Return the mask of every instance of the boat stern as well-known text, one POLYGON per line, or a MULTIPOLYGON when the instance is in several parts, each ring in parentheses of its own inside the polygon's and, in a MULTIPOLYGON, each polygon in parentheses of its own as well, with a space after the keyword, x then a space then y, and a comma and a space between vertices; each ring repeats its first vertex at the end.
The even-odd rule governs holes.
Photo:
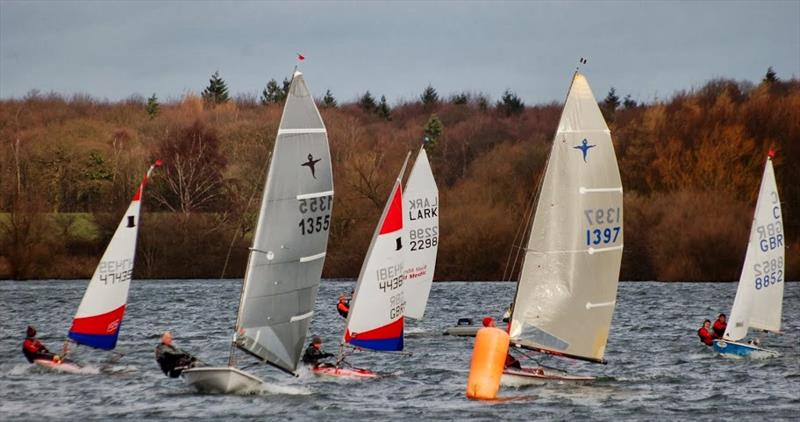
POLYGON ((205 393, 240 394, 245 394, 257 391, 263 383, 259 378, 233 367, 202 367, 189 369, 182 371, 182 376, 187 384, 195 388, 200 392, 205 393))

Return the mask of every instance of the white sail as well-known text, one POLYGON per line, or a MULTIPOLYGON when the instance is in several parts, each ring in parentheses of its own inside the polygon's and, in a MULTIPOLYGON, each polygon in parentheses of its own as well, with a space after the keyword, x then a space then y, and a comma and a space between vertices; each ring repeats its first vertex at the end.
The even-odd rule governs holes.
POLYGON ((242 349, 282 369, 292 372, 296 369, 303 348, 308 327, 312 316, 326 252, 333 199, 332 170, 326 129, 300 72, 295 72, 287 98, 274 147, 252 246, 246 271, 236 327, 236 343, 242 349))
POLYGON ((393 187, 373 236, 358 279, 347 320, 344 341, 355 346, 374 350, 395 351, 403 349, 404 306, 406 306, 404 282, 404 257, 407 246, 407 236, 403 226, 403 199, 401 182, 408 159, 408 155, 393 187))
POLYGON ((510 331, 513 343, 532 349, 556 353, 592 361, 602 361, 615 305, 623 244, 623 199, 621 181, 610 133, 588 83, 583 75, 576 71, 565 103, 543 180, 517 289, 510 331))
POLYGON ((771 159, 768 157, 759 192, 746 255, 734 302, 724 337, 735 342, 745 337, 749 328, 780 332, 785 271, 784 235, 780 201, 771 159))
POLYGON ((68 335, 75 342, 97 348, 107 350, 115 348, 126 306, 130 283, 132 279, 140 215, 141 201, 145 186, 154 168, 161 165, 159 160, 149 168, 97 266, 78 308, 68 335))
POLYGON ((416 319, 422 319, 425 311, 434 276, 439 237, 439 207, 438 190, 432 172, 425 149, 422 147, 412 168, 407 182, 404 194, 404 223, 408 237, 408 245, 405 258, 406 280, 406 298, 405 316, 416 319))

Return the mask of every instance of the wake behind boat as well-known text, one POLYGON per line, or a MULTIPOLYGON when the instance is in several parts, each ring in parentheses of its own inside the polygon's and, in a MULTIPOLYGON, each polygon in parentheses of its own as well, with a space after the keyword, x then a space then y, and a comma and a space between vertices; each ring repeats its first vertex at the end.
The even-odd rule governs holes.
POLYGON ((333 198, 331 163, 326 129, 301 72, 295 71, 290 85, 273 152, 242 288, 228 366, 184 369, 182 376, 187 383, 202 392, 241 393, 259 389, 263 383, 261 379, 236 368, 236 349, 240 350, 264 363, 295 376, 308 328, 312 317, 327 247, 333 198))
POLYGON ((722 339, 714 339, 713 350, 723 356, 732 357, 766 358, 780 356, 778 352, 762 348, 753 342, 741 342, 747 335, 750 328, 758 329, 770 332, 780 332, 781 324, 785 269, 785 242, 781 208, 772 161, 773 152, 770 150, 767 158, 757 201, 745 259, 729 321, 722 339))

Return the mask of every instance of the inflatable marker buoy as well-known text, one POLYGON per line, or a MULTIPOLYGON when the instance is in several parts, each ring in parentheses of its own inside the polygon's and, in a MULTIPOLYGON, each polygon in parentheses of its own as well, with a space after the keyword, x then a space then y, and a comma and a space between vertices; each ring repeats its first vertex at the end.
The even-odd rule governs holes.
POLYGON ((487 327, 478 330, 472 356, 467 386, 466 396, 471 399, 491 400, 496 398, 500 386, 500 382, 509 348, 509 336, 507 332, 498 328, 487 327))

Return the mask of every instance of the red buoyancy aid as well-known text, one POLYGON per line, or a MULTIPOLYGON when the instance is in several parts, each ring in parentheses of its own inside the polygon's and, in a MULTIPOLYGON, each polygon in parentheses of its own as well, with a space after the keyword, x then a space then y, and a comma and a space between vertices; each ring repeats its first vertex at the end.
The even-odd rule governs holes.
POLYGON ((708 346, 712 346, 714 337, 705 327, 700 327, 702 328, 698 329, 697 333, 700 338, 702 342, 708 346))
POLYGON ((714 322, 712 327, 714 334, 717 338, 722 338, 726 330, 727 325, 725 322, 721 322, 719 319, 714 322))

